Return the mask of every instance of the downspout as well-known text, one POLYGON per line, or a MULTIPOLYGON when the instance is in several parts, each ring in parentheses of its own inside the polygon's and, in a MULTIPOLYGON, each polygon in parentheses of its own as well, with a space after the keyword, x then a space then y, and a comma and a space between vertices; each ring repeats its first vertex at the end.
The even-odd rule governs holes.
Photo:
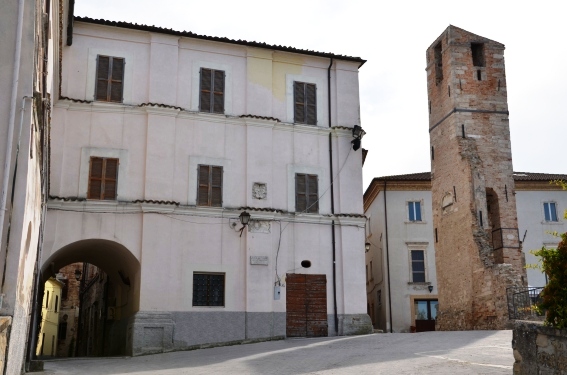
POLYGON ((383 193, 384 201, 384 207, 385 229, 385 239, 387 271, 388 279, 388 298, 389 314, 390 332, 393 333, 392 307, 391 298, 390 270, 389 259, 389 248, 388 231, 387 208, 386 191, 387 185, 387 181, 384 181, 384 189, 383 193))
MULTIPOLYGON (((9 118, 8 129, 6 140, 7 145, 5 159, 2 182, 2 187, 0 199, 0 250, 4 243, 4 233, 3 233, 7 201, 8 191, 10 176, 10 171, 12 152, 12 146, 14 131, 18 91, 21 55, 24 11, 24 0, 18 0, 18 18, 17 22, 16 47, 14 55, 14 59, 13 76, 9 118)), ((2 284, 2 291, 4 283, 6 263, 4 263, 4 268, 2 284)), ((8 245, 6 240, 6 245, 5 262, 7 261, 8 245)))
MULTIPOLYGON (((334 318, 335 334, 338 336, 339 329, 338 328, 337 293, 336 278, 336 243, 335 224, 335 220, 332 220, 331 230, 332 228, 332 249, 333 271, 333 286, 334 318)), ((331 213, 334 217, 335 210, 334 209, 333 165, 332 150, 332 135, 329 131, 329 162, 331 183, 330 185, 331 207, 331 213)), ((331 68, 333 64, 333 58, 331 58, 328 70, 328 120, 329 128, 331 128, 331 68)))

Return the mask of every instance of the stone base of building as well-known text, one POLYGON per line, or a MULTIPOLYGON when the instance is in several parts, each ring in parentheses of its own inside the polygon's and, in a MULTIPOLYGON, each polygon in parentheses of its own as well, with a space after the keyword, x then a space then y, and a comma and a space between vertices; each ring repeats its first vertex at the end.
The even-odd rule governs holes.
POLYGON ((567 330, 560 330, 544 326, 542 322, 522 321, 516 321, 514 325, 512 345, 515 362, 513 368, 513 374, 563 374, 567 373, 567 330))
MULTIPOLYGON (((282 339, 286 338, 286 312, 158 312, 140 311, 130 318, 127 331, 127 354, 133 356, 229 345, 282 339)), ((339 335, 355 335, 372 333, 373 329, 370 317, 366 314, 344 314, 339 316, 339 335)), ((328 315, 329 329, 329 336, 335 336, 334 315, 328 315)))

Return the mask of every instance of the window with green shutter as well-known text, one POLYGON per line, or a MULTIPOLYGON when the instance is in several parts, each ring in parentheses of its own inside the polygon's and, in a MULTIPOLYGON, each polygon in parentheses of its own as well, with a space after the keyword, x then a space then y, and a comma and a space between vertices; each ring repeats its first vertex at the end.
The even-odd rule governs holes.
POLYGON ((296 212, 318 213, 318 176, 314 175, 297 173, 295 177, 296 179, 296 212))
POLYGON ((125 65, 124 58, 112 57, 109 56, 97 55, 97 63, 95 97, 97 101, 104 101, 121 103, 123 99, 124 64, 125 65))
POLYGON ((198 167, 198 177, 197 206, 222 207, 222 184, 223 170, 222 166, 200 165, 198 167))
POLYGON ((199 108, 200 112, 224 114, 224 110, 225 72, 220 70, 201 68, 200 75, 200 103, 199 108))
POLYGON ((112 158, 91 157, 90 161, 89 180, 89 184, 87 197, 88 199, 109 200, 116 200, 118 170, 118 159, 112 158))
POLYGON ((300 82, 295 81, 294 84, 294 122, 311 125, 317 125, 316 91, 316 85, 308 83, 300 82))

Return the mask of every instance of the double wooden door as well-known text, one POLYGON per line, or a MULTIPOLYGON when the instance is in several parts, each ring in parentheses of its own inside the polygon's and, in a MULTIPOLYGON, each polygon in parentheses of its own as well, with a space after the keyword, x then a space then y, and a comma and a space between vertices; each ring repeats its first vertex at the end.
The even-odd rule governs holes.
POLYGON ((326 275, 287 274, 286 279, 286 335, 289 337, 317 337, 328 336, 327 307, 326 275))

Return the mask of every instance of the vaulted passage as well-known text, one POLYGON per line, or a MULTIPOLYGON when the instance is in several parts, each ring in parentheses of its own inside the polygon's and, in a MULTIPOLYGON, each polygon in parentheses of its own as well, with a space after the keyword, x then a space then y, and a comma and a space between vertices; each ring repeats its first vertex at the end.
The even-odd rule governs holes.
POLYGON ((98 239, 89 239, 75 242, 61 248, 44 261, 41 272, 42 282, 38 296, 38 312, 35 338, 37 343, 35 352, 40 357, 109 356, 122 355, 131 355, 132 345, 127 333, 131 318, 139 309, 140 263, 130 251, 116 242, 98 239))
POLYGON ((326 275, 287 274, 286 279, 286 335, 289 337, 321 337, 328 336, 327 307, 326 275))

